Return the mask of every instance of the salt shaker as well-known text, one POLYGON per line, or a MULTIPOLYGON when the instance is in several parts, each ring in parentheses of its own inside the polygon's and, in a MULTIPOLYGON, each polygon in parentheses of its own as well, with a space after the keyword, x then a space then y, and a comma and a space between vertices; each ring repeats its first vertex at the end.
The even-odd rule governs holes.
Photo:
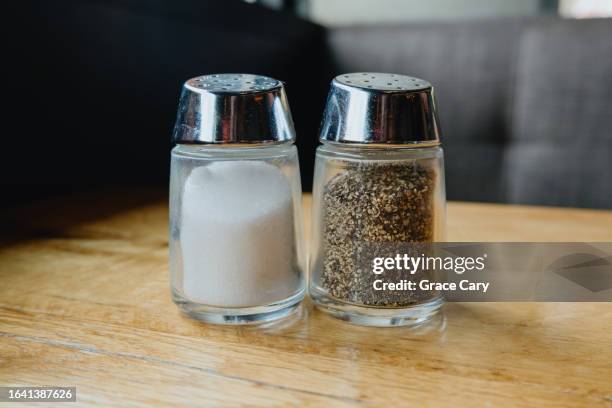
POLYGON ((183 86, 173 136, 176 145, 171 154, 170 206, 170 230, 169 235, 171 287, 173 300, 183 311, 200 320, 213 323, 236 324, 267 322, 283 317, 294 311, 304 295, 305 287, 303 272, 304 257, 302 245, 301 190, 294 126, 283 85, 280 81, 268 77, 245 74, 215 74, 189 79, 183 86))
POLYGON ((433 317, 441 308, 443 300, 439 293, 404 290, 381 289, 384 282, 400 283, 406 280, 427 279, 430 271, 419 270, 412 274, 399 270, 390 270, 381 275, 369 263, 376 257, 395 256, 400 243, 425 244, 444 240, 445 222, 445 190, 443 166, 443 152, 440 143, 438 119, 431 84, 421 79, 397 74, 363 72, 339 75, 332 82, 321 126, 320 145, 317 149, 313 190, 313 204, 309 291, 316 307, 341 319, 363 325, 384 326, 419 324, 433 317))

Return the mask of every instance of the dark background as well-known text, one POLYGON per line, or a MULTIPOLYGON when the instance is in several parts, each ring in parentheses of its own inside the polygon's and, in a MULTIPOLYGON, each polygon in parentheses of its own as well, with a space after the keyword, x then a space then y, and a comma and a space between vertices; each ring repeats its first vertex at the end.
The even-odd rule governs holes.
POLYGON ((182 84, 186 79, 206 73, 241 72, 267 75, 285 81, 297 132, 304 186, 310 188, 319 121, 329 82, 334 71, 327 56, 323 29, 293 16, 236 0, 225 1, 184 0, 175 2, 134 0, 120 1, 59 0, 14 2, 8 20, 10 73, 6 75, 8 91, 4 93, 6 124, 4 151, 0 176, 6 195, 3 206, 47 196, 95 188, 104 185, 152 184, 166 186, 169 174, 170 138, 182 84))
MULTIPOLYGON (((535 14, 520 16, 481 16, 431 21, 398 21, 376 21, 374 5, 358 1, 362 22, 334 25, 332 21, 346 21, 350 10, 333 8, 342 2, 259 0, 254 5, 240 0, 72 0, 36 1, 11 2, 4 14, 4 128, 0 180, 4 193, 1 206, 9 207, 55 195, 68 194, 111 186, 159 186, 161 192, 168 187, 170 139, 182 82, 197 75, 226 72, 262 74, 285 81, 297 133, 303 188, 310 191, 320 120, 330 79, 338 73, 362 71, 391 72, 422 77, 434 83, 442 127, 448 199, 457 200, 600 208, 612 207, 612 18, 564 19, 556 14, 559 1, 533 1, 535 14), (325 21, 324 27, 297 17, 302 6, 308 3, 329 6, 336 14, 310 10, 325 21)), ((472 11, 477 12, 485 5, 507 9, 507 3, 484 3, 473 0, 472 11)), ((452 3, 438 0, 439 14, 445 14, 452 3)))

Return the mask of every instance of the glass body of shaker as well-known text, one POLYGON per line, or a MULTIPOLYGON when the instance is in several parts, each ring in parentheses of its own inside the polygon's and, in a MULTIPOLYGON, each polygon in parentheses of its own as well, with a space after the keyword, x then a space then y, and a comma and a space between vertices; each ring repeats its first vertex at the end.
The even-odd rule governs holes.
POLYGON ((246 146, 179 145, 172 150, 171 161, 170 200, 170 264, 172 299, 183 311, 200 320, 216 323, 237 324, 271 321, 287 315, 295 309, 304 296, 305 286, 303 271, 304 259, 302 236, 301 191, 297 150, 292 142, 246 146))
MULTIPOLYGON (((410 325, 422 323, 435 315, 443 304, 442 295, 436 292, 417 293, 408 291, 375 291, 375 279, 394 281, 394 274, 374 275, 369 265, 362 265, 359 257, 369 253, 374 256, 393 255, 401 243, 429 243, 445 240, 445 189, 442 148, 438 146, 424 147, 400 146, 369 146, 324 142, 317 150, 313 191, 312 234, 310 253, 310 269, 309 292, 316 306, 337 317, 357 324, 377 326, 410 325)), ((426 273, 422 273, 412 278, 427 278, 426 273)), ((407 276, 396 275, 395 281, 407 276)))

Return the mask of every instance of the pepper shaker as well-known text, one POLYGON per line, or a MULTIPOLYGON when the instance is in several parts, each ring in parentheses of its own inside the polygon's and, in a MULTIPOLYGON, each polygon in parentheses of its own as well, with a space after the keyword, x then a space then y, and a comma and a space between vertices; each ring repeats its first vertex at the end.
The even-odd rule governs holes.
POLYGON ((322 310, 344 320, 362 325, 385 326, 419 324, 433 317, 444 302, 440 293, 405 290, 381 290, 381 281, 396 282, 428 278, 429 271, 420 270, 412 274, 397 269, 378 276, 364 259, 370 261, 375 257, 394 256, 401 244, 425 244, 444 240, 445 222, 445 191, 443 161, 438 120, 432 85, 422 79, 396 74, 362 72, 340 75, 332 81, 322 122, 320 136, 321 145, 317 148, 313 192, 313 206, 309 290, 315 305, 322 310))
POLYGON ((176 145, 171 154, 170 205, 170 229, 169 234, 171 289, 173 301, 187 314, 205 322, 229 324, 242 324, 267 322, 286 316, 295 310, 304 295, 305 287, 303 272, 304 257, 302 245, 301 188, 294 127, 283 84, 272 78, 247 74, 214 74, 189 79, 183 86, 173 136, 176 145))

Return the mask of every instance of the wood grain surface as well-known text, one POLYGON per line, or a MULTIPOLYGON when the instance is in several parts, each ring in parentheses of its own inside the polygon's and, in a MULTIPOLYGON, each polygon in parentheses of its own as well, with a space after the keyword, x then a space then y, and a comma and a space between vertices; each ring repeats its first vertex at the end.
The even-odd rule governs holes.
MULTIPOLYGON (((183 316, 170 301, 167 264, 167 210, 165 194, 153 191, 115 190, 51 201, 3 213, 0 247, 0 385, 56 385, 77 387, 77 404, 57 403, 44 406, 223 406, 389 406, 520 406, 581 407, 612 406, 612 303, 469 303, 445 305, 443 316, 420 329, 356 327, 326 316, 305 302, 296 317, 265 327, 224 327, 203 324, 183 316)), ((460 203, 448 204, 449 241, 612 241, 612 212, 460 203)), ((309 197, 305 197, 306 215, 309 211, 309 197)))

